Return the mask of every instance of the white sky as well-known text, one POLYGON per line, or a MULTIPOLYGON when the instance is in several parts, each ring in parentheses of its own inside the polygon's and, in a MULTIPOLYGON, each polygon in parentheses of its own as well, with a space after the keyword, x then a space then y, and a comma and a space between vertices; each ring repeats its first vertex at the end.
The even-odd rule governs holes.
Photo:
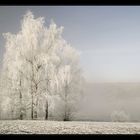
POLYGON ((5 6, 0 6, 0 58, 2 59, 4 48, 3 50, 4 42, 2 35, 3 32, 9 32, 16 33, 20 28, 20 21, 27 10, 30 10, 34 13, 35 17, 42 16, 46 17, 47 25, 52 18, 60 27, 60 25, 64 26, 64 31, 63 36, 72 46, 76 48, 82 52, 81 59, 81 63, 84 73, 88 79, 97 82, 140 82, 140 13, 140 6, 99 6, 52 6, 34 6, 30 7, 26 6, 20 6, 16 7, 12 6, 11 7, 5 6))

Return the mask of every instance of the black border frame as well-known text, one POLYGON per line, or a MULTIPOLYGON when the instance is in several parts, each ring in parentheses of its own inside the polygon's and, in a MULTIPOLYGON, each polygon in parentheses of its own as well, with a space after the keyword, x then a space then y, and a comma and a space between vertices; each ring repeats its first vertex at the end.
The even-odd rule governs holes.
MULTIPOLYGON (((134 1, 136 0, 131 1, 107 0, 72 0, 29 0, 31 1, 27 0, 0 0, 0 7, 3 6, 140 6, 140 1, 134 1)), ((55 139, 55 136, 60 137, 62 140, 62 137, 66 140, 66 137, 72 138, 76 137, 85 138, 86 137, 90 138, 95 137, 100 138, 105 137, 109 138, 116 137, 120 138, 121 135, 123 139, 124 136, 132 137, 130 136, 140 136, 139 134, 104 134, 23 134, 0 134, 0 137, 9 137, 10 135, 10 140, 13 136, 15 138, 24 137, 22 138, 30 137, 34 138, 43 137, 43 138, 48 137, 52 138, 53 136, 55 139)))

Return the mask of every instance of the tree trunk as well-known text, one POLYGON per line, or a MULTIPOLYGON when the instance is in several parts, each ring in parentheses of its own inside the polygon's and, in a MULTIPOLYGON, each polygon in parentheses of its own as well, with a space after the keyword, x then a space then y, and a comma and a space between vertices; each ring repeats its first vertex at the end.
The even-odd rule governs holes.
POLYGON ((65 89, 65 101, 64 114, 64 121, 69 121, 69 118, 67 104, 67 100, 68 88, 66 84, 65 89))
POLYGON ((48 101, 46 101, 46 105, 45 114, 45 120, 48 120, 48 101))
POLYGON ((37 106, 38 108, 38 100, 36 100, 34 111, 34 119, 37 119, 38 117, 37 106))
POLYGON ((65 106, 64 112, 65 110, 64 115, 64 121, 67 121, 67 107, 66 106, 67 106, 65 102, 65 106))
POLYGON ((31 118, 33 121, 34 117, 34 97, 33 93, 32 80, 31 83, 31 118))
POLYGON ((36 95, 36 100, 34 106, 35 104, 34 113, 34 119, 37 119, 38 117, 37 106, 38 108, 38 100, 37 93, 38 87, 36 83, 35 87, 35 91, 34 95, 36 95))
POLYGON ((69 115, 68 111, 67 100, 65 103, 65 112, 64 117, 64 121, 69 121, 69 115))
MULTIPOLYGON (((32 97, 31 101, 32 99, 31 104, 31 117, 33 121, 34 117, 34 97, 33 84, 34 73, 33 66, 33 53, 32 55, 32 59, 30 63, 31 63, 31 69, 32 73, 31 80, 31 99, 32 97)), ((32 48, 33 50, 33 45, 32 48)), ((31 41, 31 43, 32 43, 32 42, 31 41)), ((31 52, 32 52, 32 51, 31 50, 31 52)))
POLYGON ((20 120, 23 120, 23 114, 20 114, 20 120))
POLYGON ((34 112, 33 103, 33 95, 32 93, 32 97, 31 108, 31 117, 32 121, 34 117, 34 113, 33 110, 34 112))
POLYGON ((34 113, 34 119, 37 119, 38 115, 37 114, 37 110, 35 110, 34 113))
POLYGON ((20 92, 19 90, 20 96, 20 117, 19 115, 21 121, 22 119, 23 121, 23 110, 22 99, 21 86, 21 78, 20 81, 20 92))

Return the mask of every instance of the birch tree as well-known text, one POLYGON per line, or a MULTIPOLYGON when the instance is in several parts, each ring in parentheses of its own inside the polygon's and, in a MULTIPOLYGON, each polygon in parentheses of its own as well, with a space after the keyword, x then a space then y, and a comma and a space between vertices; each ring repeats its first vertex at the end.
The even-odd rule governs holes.
POLYGON ((10 98, 11 103, 11 115, 15 111, 19 119, 24 119, 24 117, 28 115, 26 111, 30 110, 30 119, 38 119, 38 111, 40 103, 43 97, 43 103, 45 107, 45 114, 44 118, 48 119, 49 114, 48 110, 49 106, 49 98, 54 96, 59 95, 65 104, 65 113, 67 114, 67 107, 70 102, 74 98, 78 97, 80 83, 80 79, 81 75, 79 63, 79 54, 77 50, 73 48, 63 39, 62 35, 63 27, 59 27, 52 21, 49 27, 44 26, 45 20, 43 17, 35 18, 32 12, 28 11, 24 16, 21 22, 21 30, 17 34, 5 33, 4 36, 6 40, 6 46, 5 44, 6 51, 4 55, 2 76, 5 80, 7 84, 3 85, 3 88, 7 94, 7 97, 10 98))

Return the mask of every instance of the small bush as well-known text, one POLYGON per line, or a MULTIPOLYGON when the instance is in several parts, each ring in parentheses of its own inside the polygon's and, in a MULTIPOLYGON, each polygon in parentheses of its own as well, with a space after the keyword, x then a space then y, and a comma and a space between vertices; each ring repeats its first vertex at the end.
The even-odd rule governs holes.
POLYGON ((119 111, 113 111, 111 115, 111 120, 114 122, 125 122, 129 121, 129 116, 125 111, 121 110, 119 111))

